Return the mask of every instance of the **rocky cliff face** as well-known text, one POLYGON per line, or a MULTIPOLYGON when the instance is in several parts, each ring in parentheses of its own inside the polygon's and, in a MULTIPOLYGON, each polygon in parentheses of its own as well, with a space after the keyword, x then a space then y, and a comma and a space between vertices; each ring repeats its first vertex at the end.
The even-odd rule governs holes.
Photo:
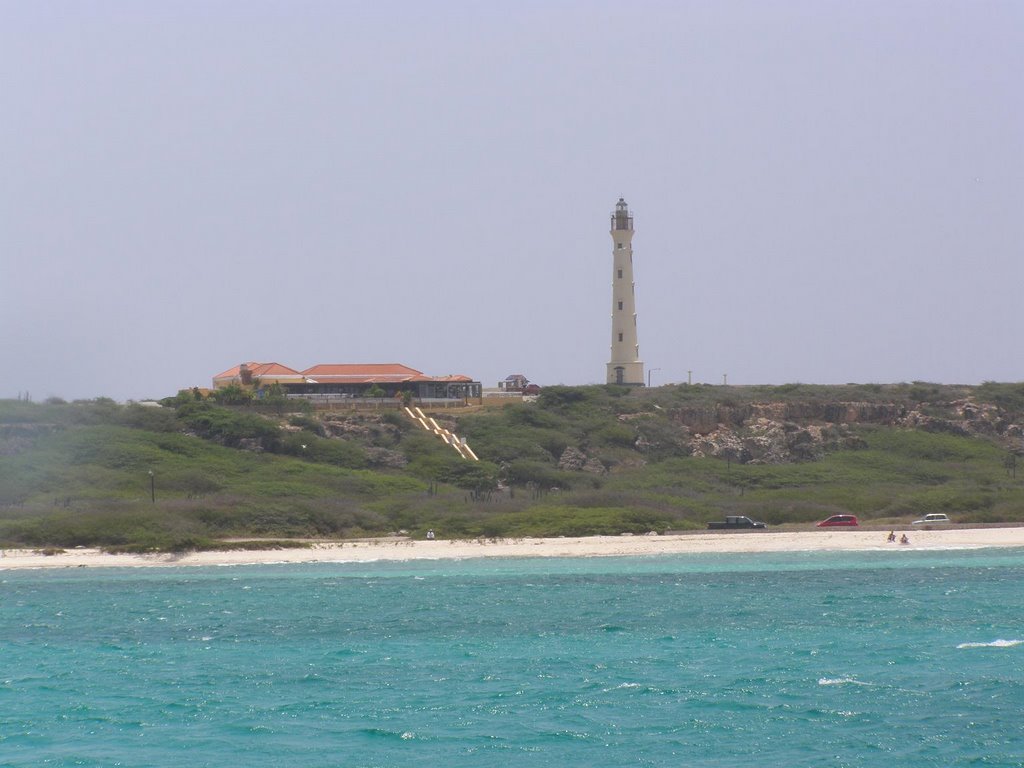
POLYGON ((817 424, 801 426, 793 422, 777 422, 762 417, 748 423, 729 428, 724 428, 702 435, 696 435, 691 442, 691 455, 698 457, 711 456, 726 458, 746 464, 777 464, 821 459, 827 452, 843 449, 856 449, 864 446, 863 441, 851 432, 849 425, 817 424))
POLYGON ((1005 441, 1009 447, 1024 435, 1024 425, 1013 423, 999 407, 966 400, 929 404, 913 408, 897 404, 855 402, 785 402, 755 403, 739 406, 721 405, 711 408, 678 408, 668 415, 677 432, 671 437, 646 435, 642 426, 636 448, 646 452, 655 450, 668 439, 694 457, 718 457, 751 464, 777 464, 821 459, 827 452, 862 448, 865 444, 854 432, 852 425, 872 424, 970 436, 982 435, 1005 441))
POLYGON ((0 456, 13 456, 31 448, 39 437, 62 430, 56 425, 27 423, 29 424, 15 423, 0 424, 0 456))
POLYGON ((868 423, 893 425, 907 414, 904 406, 893 404, 835 402, 831 403, 798 403, 756 403, 740 406, 720 405, 714 408, 680 408, 671 413, 672 419, 697 434, 714 432, 724 426, 742 427, 758 420, 779 423, 820 423, 835 424, 868 423))

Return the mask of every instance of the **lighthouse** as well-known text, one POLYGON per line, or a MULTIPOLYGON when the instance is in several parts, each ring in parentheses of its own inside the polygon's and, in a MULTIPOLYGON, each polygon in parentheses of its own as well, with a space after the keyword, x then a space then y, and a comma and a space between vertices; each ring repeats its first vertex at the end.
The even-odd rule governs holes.
POLYGON ((644 385, 643 363, 639 358, 632 252, 633 218, 624 199, 620 197, 611 216, 611 235, 613 240, 612 317, 611 354, 607 367, 607 384, 644 385))

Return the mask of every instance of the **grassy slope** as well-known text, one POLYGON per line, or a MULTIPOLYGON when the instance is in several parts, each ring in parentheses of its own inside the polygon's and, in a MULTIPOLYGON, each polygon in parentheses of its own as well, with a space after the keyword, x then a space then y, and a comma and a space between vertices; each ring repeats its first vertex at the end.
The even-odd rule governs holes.
POLYGON ((0 542, 37 545, 118 544, 163 548, 186 544, 203 544, 209 538, 243 536, 347 536, 389 529, 389 524, 377 508, 389 509, 404 498, 422 495, 425 485, 413 478, 304 460, 284 455, 237 450, 181 432, 172 412, 89 404, 35 406, 7 401, 0 403, 0 422, 26 433, 26 425, 37 428, 29 449, 0 459, 0 542), (157 501, 152 503, 149 473, 152 469, 157 501))
POLYGON ((435 438, 392 415, 390 429, 360 440, 326 439, 315 433, 317 422, 300 416, 291 432, 256 414, 192 405, 177 410, 117 406, 107 401, 70 404, 0 403, 0 496, 0 544, 54 546, 96 545, 170 549, 204 546, 227 537, 348 537, 406 529, 418 534, 433 526, 442 536, 559 535, 696 528, 725 514, 750 514, 772 523, 807 522, 841 511, 880 521, 907 520, 930 511, 945 511, 961 521, 1024 520, 1024 475, 1012 480, 1005 467, 1006 449, 990 440, 869 426, 857 428, 867 448, 834 452, 821 461, 777 466, 747 465, 687 457, 668 414, 674 408, 710 408, 756 402, 936 402, 933 407, 968 394, 1000 405, 1013 418, 1024 408, 1024 385, 991 385, 971 389, 918 385, 824 387, 801 385, 767 388, 668 387, 645 391, 610 387, 550 388, 540 402, 462 416, 456 426, 485 461, 464 462, 435 438), (606 474, 559 470, 557 460, 568 446, 609 468, 606 474), (404 454, 409 461, 404 470, 370 470, 370 447, 404 454), (638 430, 658 439, 644 451, 636 449, 638 430), (511 485, 511 492, 492 491, 497 477, 511 485), (155 478, 157 503, 150 500, 149 471, 155 478), (239 450, 258 442, 264 451, 239 450))

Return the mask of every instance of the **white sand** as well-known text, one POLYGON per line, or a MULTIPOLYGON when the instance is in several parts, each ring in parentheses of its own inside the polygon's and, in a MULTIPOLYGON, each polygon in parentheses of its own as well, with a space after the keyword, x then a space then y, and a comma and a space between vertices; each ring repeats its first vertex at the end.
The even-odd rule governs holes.
POLYGON ((110 555, 95 549, 76 549, 49 556, 30 550, 6 550, 0 558, 0 570, 27 568, 175 566, 318 562, 365 562, 381 560, 460 559, 484 557, 585 557, 737 552, 825 551, 954 549, 996 547, 1024 547, 1024 526, 907 531, 910 545, 886 543, 887 531, 839 530, 835 529, 792 532, 721 532, 655 536, 606 536, 541 539, 420 540, 392 539, 336 543, 317 543, 310 548, 249 551, 225 551, 178 554, 130 555, 110 555))

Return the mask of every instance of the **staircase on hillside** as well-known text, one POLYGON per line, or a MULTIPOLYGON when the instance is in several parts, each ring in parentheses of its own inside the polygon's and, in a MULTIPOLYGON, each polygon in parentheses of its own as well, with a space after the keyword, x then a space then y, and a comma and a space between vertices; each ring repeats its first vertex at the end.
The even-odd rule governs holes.
POLYGON ((449 430, 440 426, 434 418, 426 416, 419 407, 411 408, 405 406, 405 410, 409 417, 416 421, 425 429, 440 437, 445 443, 451 445, 461 457, 468 460, 479 461, 478 457, 470 448, 464 438, 460 438, 449 430))

